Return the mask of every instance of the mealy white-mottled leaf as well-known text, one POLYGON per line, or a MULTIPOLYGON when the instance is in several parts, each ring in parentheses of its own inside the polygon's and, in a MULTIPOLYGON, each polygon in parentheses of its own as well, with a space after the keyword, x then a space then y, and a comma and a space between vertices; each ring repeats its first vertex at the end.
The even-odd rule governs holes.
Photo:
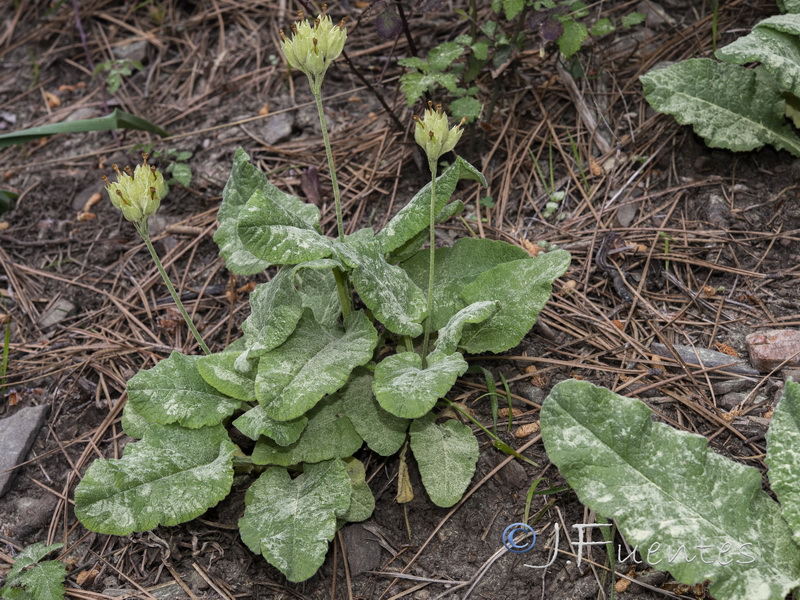
POLYGON ((0 591, 0 598, 32 600, 63 600, 65 596, 64 581, 67 575, 65 565, 57 560, 39 561, 52 551, 62 548, 64 544, 55 544, 46 546, 38 542, 27 547, 15 557, 15 563, 7 575, 5 584, 0 591))
POLYGON ((346 416, 341 396, 337 394, 323 400, 307 413, 308 423, 297 441, 285 447, 280 446, 266 438, 260 438, 252 454, 254 464, 263 465, 271 464, 281 466, 288 466, 301 463, 315 463, 335 458, 349 457, 361 448, 363 441, 355 429, 350 419, 346 416))
POLYGON ((766 462, 769 468, 768 477, 772 488, 781 504, 783 516, 791 528, 795 542, 800 544, 800 385, 790 379, 786 383, 782 396, 774 411, 767 437, 767 449, 766 462))
POLYGON ((246 436, 253 440, 258 440, 260 436, 267 436, 281 446, 287 446, 298 440, 308 421, 307 417, 303 416, 287 421, 276 421, 268 416, 261 405, 256 405, 233 421, 233 425, 246 436))
POLYGON ((240 401, 226 396, 204 381, 198 370, 199 356, 186 356, 174 351, 170 357, 161 361, 151 369, 141 371, 127 382, 128 401, 139 414, 150 422, 164 424, 177 423, 185 427, 198 428, 219 423, 232 414, 240 405, 240 401))
POLYGON ((376 318, 394 333, 416 337, 424 331, 420 322, 425 318, 426 298, 421 289, 411 280, 406 272, 398 266, 390 265, 379 252, 377 243, 368 231, 363 231, 349 237, 345 242, 336 246, 337 252, 343 262, 351 268, 350 277, 355 290, 376 318))
POLYGON ((242 372, 235 368, 236 360, 245 352, 239 351, 235 352, 222 352, 199 357, 197 361, 197 368, 204 381, 223 394, 242 401, 255 402, 255 378, 257 366, 257 361, 248 362, 249 370, 242 372))
POLYGON ((344 385, 353 369, 370 361, 377 342, 377 332, 363 312, 355 311, 345 321, 345 329, 326 327, 317 323, 310 309, 306 309, 296 329, 283 345, 265 354, 260 358, 256 383, 256 396, 268 416, 279 421, 296 419, 315 406, 324 395, 333 393, 344 385))
MULTIPOLYGON (((410 259, 416 254, 429 239, 429 231, 424 229, 415 236, 391 252, 387 259, 392 264, 398 264, 410 259)), ((454 200, 445 206, 436 217, 435 222, 442 223, 454 216, 462 213, 465 208, 464 203, 460 200, 454 200)))
POLYGON ((329 257, 332 252, 332 241, 317 231, 314 223, 307 221, 292 207, 280 203, 260 190, 256 190, 241 210, 239 217, 238 234, 243 244, 254 256, 274 264, 294 264, 329 257))
POLYGON ((350 503, 351 485, 344 463, 337 459, 326 462, 306 465, 302 474, 292 480, 286 468, 270 467, 250 487, 245 495, 246 510, 239 522, 241 538, 254 553, 261 554, 292 582, 304 581, 314 575, 325 559, 329 542, 336 533, 336 516, 347 512, 350 503))
POLYGON ((22 550, 15 558, 15 562, 6 576, 6 583, 11 584, 28 568, 38 563, 46 556, 52 552, 63 548, 64 544, 60 543, 48 545, 36 542, 22 550))
POLYGON ((295 288, 292 269, 282 269, 268 282, 257 285, 250 297, 251 314, 242 324, 246 347, 250 355, 259 356, 283 343, 294 330, 303 312, 302 299, 295 288))
POLYGON ((346 386, 336 393, 342 396, 345 414, 349 417, 354 427, 370 449, 383 456, 390 456, 396 453, 405 441, 409 420, 400 418, 384 410, 377 402, 372 391, 372 386, 374 379, 372 373, 365 369, 356 369, 351 376, 346 386))
POLYGON ((460 346, 470 353, 492 352, 497 353, 510 349, 519 344, 535 323, 539 313, 551 296, 552 282, 568 269, 571 259, 570 254, 562 249, 540 254, 535 258, 529 258, 502 264, 482 273, 462 290, 461 295, 468 304, 484 301, 496 301, 500 308, 492 317, 479 323, 466 325, 462 331, 460 346))
POLYGON ((424 486, 433 503, 441 507, 450 507, 460 500, 467 488, 474 474, 479 452, 479 446, 477 440, 469 427, 455 420, 449 420, 440 425, 436 423, 436 416, 429 414, 424 417, 414 420, 410 427, 410 445, 418 465, 424 486))
POLYGON ((262 271, 269 266, 269 262, 259 259, 246 249, 238 234, 239 214, 254 192, 258 190, 289 210, 299 215, 305 221, 314 225, 319 223, 320 215, 317 207, 304 203, 299 199, 284 193, 269 183, 261 171, 249 163, 249 157, 240 147, 235 154, 232 170, 223 192, 223 200, 217 215, 220 226, 214 237, 220 248, 220 253, 230 271, 242 275, 250 275, 262 271))
MULTIPOLYGON (((394 251, 421 232, 425 231, 429 225, 431 190, 430 181, 397 213, 375 237, 379 245, 378 252, 384 254, 394 251)), ((480 182, 483 186, 487 185, 485 179, 481 173, 461 157, 457 157, 453 164, 437 177, 435 214, 439 214, 443 210, 453 194, 459 179, 470 179, 480 182)))
POLYGON ((295 280, 303 307, 311 309, 317 322, 323 325, 332 327, 338 324, 342 312, 335 279, 333 272, 333 268, 342 268, 338 262, 330 259, 322 259, 299 264, 294 268, 295 280))
POLYGON ((477 324, 485 321, 494 315, 498 310, 500 306, 497 302, 489 301, 481 301, 473 303, 462 309, 452 317, 445 327, 439 330, 434 351, 431 356, 444 355, 452 354, 458 347, 464 327, 468 324, 477 324))
POLYGON ((129 436, 136 439, 141 439, 149 427, 151 423, 138 412, 128 400, 123 409, 121 420, 122 429, 129 436))
POLYGON ((651 71, 641 77, 646 99, 657 111, 672 115, 680 124, 691 124, 695 132, 703 138, 708 146, 748 152, 769 143, 777 149, 784 149, 800 157, 800 140, 784 121, 785 102, 778 91, 760 79, 758 69, 750 70, 733 65, 700 58, 682 61, 666 68, 651 71))
POLYGON ((92 463, 75 491, 75 514, 86 528, 99 533, 127 535, 134 531, 146 531, 161 525, 174 525, 188 521, 202 514, 228 495, 233 481, 232 461, 235 448, 222 425, 197 429, 189 429, 175 425, 153 425, 146 431, 142 440, 126 445, 123 458, 110 460, 98 459, 92 463))
POLYGON ((386 357, 376 366, 373 392, 382 408, 395 416, 403 418, 416 418, 421 417, 430 411, 438 399, 444 397, 454 384, 459 376, 466 372, 468 365, 459 352, 433 357, 428 363, 427 368, 423 369, 421 357, 413 352, 404 352, 386 357))
POLYGON ((677 430, 652 420, 650 410, 645 404, 582 381, 569 380, 556 385, 541 408, 541 431, 547 454, 585 505, 607 518, 614 518, 629 544, 647 552, 645 559, 655 568, 668 570, 679 583, 692 584, 712 580, 708 590, 719 600, 781 600, 800 583, 800 550, 793 542, 779 505, 761 489, 761 475, 757 469, 743 465, 710 451, 705 437, 677 430))
MULTIPOLYGON (((433 302, 432 330, 441 330, 454 315, 468 304, 461 295, 462 290, 480 274, 503 263, 530 257, 524 249, 501 241, 469 238, 461 238, 451 247, 436 249, 435 264, 435 282, 433 302)), ((418 253, 400 266, 405 269, 416 284, 427 290, 429 267, 429 248, 418 253)))
MULTIPOLYGON (((763 68, 773 75, 780 86, 796 95, 800 95, 800 40, 794 35, 771 28, 758 26, 751 31, 748 35, 740 37, 730 44, 716 51, 715 56, 726 62, 741 65, 752 62, 759 62, 763 68)), ((800 18, 796 15, 781 15, 783 19, 790 18, 800 22, 800 18)))

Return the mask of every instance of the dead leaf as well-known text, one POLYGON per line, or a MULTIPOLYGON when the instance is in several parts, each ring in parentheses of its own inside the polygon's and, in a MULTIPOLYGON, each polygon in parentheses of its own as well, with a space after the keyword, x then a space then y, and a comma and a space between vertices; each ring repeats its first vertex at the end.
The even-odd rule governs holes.
POLYGON ((4 231, 8 229, 9 229, 10 225, 9 222, 5 221, 1 221, 3 222, 0 222, 0 231, 4 231))
POLYGON ((270 111, 269 106, 266 102, 265 104, 264 104, 260 107, 258 111, 258 115, 263 116, 264 116, 268 115, 270 111))
MULTIPOLYGON (((509 408, 500 408, 498 411, 498 417, 503 418, 507 418, 509 413, 509 408)), ((515 417, 520 415, 524 412, 517 408, 511 408, 511 414, 515 417)))
POLYGON ((527 437, 531 435, 540 431, 540 422, 536 420, 535 422, 522 425, 515 430, 513 434, 515 438, 519 439, 527 437))
POLYGON ((398 474, 398 491, 396 497, 396 503, 406 503, 412 501, 414 497, 413 489, 411 484, 408 470, 408 466, 405 459, 407 445, 404 445, 400 455, 398 474))
POLYGON ((77 215, 77 221, 80 222, 95 220, 97 216, 95 213, 89 212, 82 212, 77 215))
POLYGON ((603 173, 603 168, 595 161, 593 157, 589 158, 590 173, 595 177, 600 177, 603 173))
POLYGON ((535 244, 530 241, 526 239, 522 239, 521 242, 522 247, 528 252, 530 256, 535 258, 542 250, 541 246, 535 244))
POLYGON ((53 93, 45 91, 44 96, 47 104, 49 108, 56 108, 61 106, 61 101, 58 96, 53 93))

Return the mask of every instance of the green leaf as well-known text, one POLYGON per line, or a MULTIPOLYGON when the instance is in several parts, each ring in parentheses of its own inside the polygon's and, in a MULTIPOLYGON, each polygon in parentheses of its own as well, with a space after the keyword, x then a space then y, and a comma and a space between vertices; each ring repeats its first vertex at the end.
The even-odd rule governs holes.
POLYGON ((174 425, 166 426, 153 424, 149 427, 141 441, 126 445, 123 459, 95 460, 89 468, 75 491, 75 514, 86 528, 99 533, 127 535, 135 531, 146 531, 161 525, 174 525, 194 519, 226 497, 230 491, 233 479, 232 461, 235 448, 222 425, 197 429, 188 429, 174 425))
POLYGON ((792 14, 796 14, 800 13, 800 0, 778 0, 779 8, 784 12, 792 14))
POLYGON ((473 303, 461 310, 452 317, 445 327, 438 332, 438 337, 436 341, 435 350, 432 356, 439 355, 449 355, 455 352, 459 344, 464 327, 468 324, 477 324, 485 321, 493 316, 501 306, 497 302, 487 301, 482 301, 473 303))
POLYGON ((418 57, 405 57, 407 58, 402 58, 397 61, 400 66, 417 70, 423 73, 428 73, 430 69, 428 62, 418 57))
MULTIPOLYGON (((387 223, 386 227, 375 236, 379 244, 381 253, 385 254, 395 250, 428 228, 430 215, 431 187, 430 181, 387 223)), ((435 207, 435 213, 440 213, 451 198, 460 179, 469 179, 480 182, 485 187, 486 181, 482 174, 461 157, 457 157, 453 164, 437 177, 435 207)))
MULTIPOLYGON (((456 241, 453 247, 437 249, 435 259, 435 284, 433 300, 432 330, 442 329, 457 312, 467 305, 461 295, 462 290, 479 275, 503 263, 530 257, 524 249, 501 241, 469 238, 463 238, 456 241)), ((419 286, 427 288, 429 265, 429 248, 418 253, 412 258, 401 265, 409 274, 412 280, 419 286)))
POLYGON ((610 19, 605 17, 597 20, 592 26, 590 30, 591 36, 595 37, 599 37, 615 32, 615 27, 610 19))
POLYGON ((241 324, 246 342, 246 347, 253 356, 260 356, 284 343, 295 329, 303 313, 302 299, 294 285, 294 270, 282 269, 269 282, 257 285, 250 297, 251 315, 241 324))
POLYGON ((395 416, 380 407, 374 397, 372 390, 372 386, 374 379, 371 373, 364 369, 356 369, 347 384, 339 393, 343 398, 344 412, 349 418, 358 433, 363 439, 371 450, 383 456, 391 456, 399 450, 406 438, 409 421, 395 416))
POLYGON ((245 498, 246 510, 239 522, 241 538, 254 553, 261 554, 291 581, 300 582, 310 578, 323 563, 329 542, 336 533, 336 515, 346 513, 350 504, 351 484, 344 463, 338 459, 327 462, 307 465, 301 475, 292 480, 285 468, 273 467, 266 470, 247 491, 245 498))
MULTIPOLYGON (((760 62, 762 67, 775 77, 780 86, 796 95, 800 95, 800 40, 792 34, 787 33, 768 27, 757 26, 751 33, 716 51, 716 57, 726 62, 740 65, 752 62, 760 62)), ((780 19, 790 19, 800 22, 800 18, 796 15, 781 15, 780 19)))
POLYGON ((29 570, 22 573, 12 581, 9 576, 6 585, 0 592, 0 597, 11 599, 19 598, 24 599, 30 598, 34 600, 63 600, 65 596, 65 588, 63 583, 67 574, 65 565, 58 561, 46 561, 36 565, 29 570))
POLYGON ((267 415, 274 420, 287 421, 299 417, 319 402, 324 395, 333 393, 345 384, 352 370, 370 361, 377 342, 377 332, 363 312, 359 311, 352 313, 345 321, 345 330, 324 327, 315 321, 310 310, 306 309, 295 331, 283 345, 263 355, 259 362, 256 384, 256 394, 267 415))
POLYGON ((468 365, 459 352, 444 356, 431 356, 427 368, 423 369, 421 357, 413 352, 405 352, 386 357, 376 366, 373 391, 381 407, 393 415, 403 418, 416 418, 421 417, 430 411, 438 399, 444 397, 456 382, 457 378, 467 370, 468 365))
POLYGON ((262 271, 270 265, 269 261, 258 259, 246 248, 239 237, 238 230, 240 212, 256 191, 271 199, 276 204, 295 214, 299 219, 314 226, 319 223, 320 214, 317 208, 283 192, 268 182, 266 178, 260 170, 249 163, 249 156, 239 147, 234 157, 232 170, 223 192, 223 200, 217 215, 220 225, 214 239, 220 248, 220 254, 229 270, 240 275, 250 275, 262 271))
POLYGON ((559 37, 557 41, 559 49, 565 58, 569 59, 580 50, 581 45, 589 36, 588 30, 582 23, 578 22, 571 18, 566 17, 561 20, 563 27, 563 32, 559 37))
POLYGON ((252 364, 248 363, 249 369, 243 372, 236 369, 234 365, 242 354, 247 351, 227 352, 227 351, 199 357, 197 361, 197 368, 204 381, 226 396, 242 401, 255 402, 255 378, 257 365, 254 361, 252 364))
POLYGON ((312 205, 305 205, 298 199, 287 195, 274 188, 279 194, 269 195, 261 190, 255 190, 239 214, 238 234, 246 249, 259 259, 276 264, 294 264, 329 257, 333 251, 331 241, 316 230, 316 220, 306 220, 298 208, 297 203, 317 209, 312 205))
POLYGON ((351 457, 343 459, 352 487, 350 499, 350 506, 346 513, 341 515, 340 519, 349 522, 360 522, 369 518, 373 513, 375 506, 375 499, 366 481, 366 472, 363 463, 355 458, 351 457))
POLYGON ((504 263, 482 273, 471 283, 464 288, 461 295, 468 304, 484 301, 496 301, 501 307, 494 316, 480 323, 467 325, 461 337, 460 345, 469 353, 492 352, 502 352, 519 344, 535 323, 539 313, 551 296, 552 282, 566 271, 570 264, 571 257, 566 251, 558 250, 530 258, 504 263))
POLYGON ((454 90, 457 86, 457 80, 455 74, 451 73, 442 73, 436 72, 425 74, 417 72, 409 72, 402 75, 400 79, 400 86, 401 90, 406 97, 409 107, 413 106, 427 91, 432 90, 439 86, 449 90, 454 90))
POLYGON ((324 259, 298 264, 293 270, 297 284, 302 306, 311 309, 317 322, 323 325, 331 327, 338 325, 341 312, 341 306, 332 269, 342 267, 339 263, 333 260, 324 259))
POLYGON ((288 466, 301 463, 316 463, 335 458, 349 457, 361 448, 363 441, 356 431, 351 421, 346 415, 341 397, 337 394, 323 400, 307 413, 308 423, 297 441, 286 447, 282 447, 264 437, 259 440, 253 452, 252 458, 254 463, 260 465, 271 464, 281 466, 288 466))
POLYGON ((614 518, 630 545, 648 550, 647 562, 656 568, 667 569, 678 582, 692 584, 711 579, 710 592, 720 600, 781 600, 800 583, 800 551, 794 544, 778 505, 761 488, 761 474, 754 468, 741 465, 711 451, 704 437, 675 430, 665 424, 652 422, 650 409, 642 402, 614 394, 609 390, 574 380, 557 384, 541 408, 541 431, 547 454, 586 506, 608 518, 614 518))
POLYGON ((31 128, 0 135, 0 148, 6 147, 17 144, 21 144, 41 138, 61 133, 71 133, 95 131, 103 131, 121 129, 142 130, 157 134, 162 137, 169 137, 169 132, 146 120, 115 108, 109 115, 98 118, 68 121, 31 128))
POLYGON ((0 215, 10 210, 14 207, 19 194, 9 189, 0 188, 0 215))
POLYGON ((769 468, 768 475, 771 487, 781 504, 783 516, 792 530, 795 542, 800 543, 800 471, 797 453, 800 448, 800 385, 790 379, 786 382, 781 399, 775 409, 767 436, 767 451, 766 462, 769 468))
POLYGON ((373 239, 364 240, 352 236, 343 244, 337 244, 337 252, 344 263, 351 267, 351 281, 355 290, 376 318, 394 333, 416 337, 422 333, 423 329, 420 323, 425 318, 426 298, 421 289, 412 282, 407 273, 399 267, 389 264, 379 252, 377 242, 373 239))
POLYGON ((427 60, 430 69, 441 72, 446 71, 454 61, 460 57, 464 53, 465 49, 464 44, 453 41, 449 42, 445 42, 435 47, 429 52, 427 60))
POLYGON ((480 41, 470 45, 474 58, 480 61, 484 61, 488 59, 489 51, 489 46, 488 42, 484 41, 480 41))
MULTIPOLYGON (((429 239, 429 231, 424 229, 415 236, 403 244, 398 249, 392 251, 389 257, 389 261, 393 264, 398 264, 413 257, 419 250, 429 239)), ((465 208, 464 203, 460 200, 455 200, 445 206, 438 214, 435 219, 435 223, 442 223, 454 216, 462 213, 465 208)))
POLYGON ((622 16, 621 23, 623 27, 629 28, 634 26, 645 22, 646 17, 642 12, 635 11, 622 16))
POLYGON ((123 408, 123 413, 121 419, 121 424, 124 432, 131 437, 137 439, 141 439, 151 424, 151 422, 146 419, 134 408, 132 404, 128 401, 123 408))
POLYGON ((436 424, 434 415, 430 414, 425 417, 413 421, 410 428, 411 449, 417 462, 424 486, 431 500, 438 506, 446 508, 452 506, 461 499, 474 474, 479 452, 478 442, 469 427, 455 420, 449 420, 441 425, 436 424))
POLYGON ((172 167, 170 171, 172 176, 176 182, 185 187, 188 187, 191 183, 193 174, 190 166, 184 163, 172 163, 172 167))
POLYGON ((15 557, 15 562, 11 569, 6 576, 6 584, 16 584, 16 582, 28 567, 34 566, 50 553, 63 548, 63 544, 59 543, 50 545, 45 545, 38 542, 28 546, 15 557))
POLYGON ((737 151, 748 151, 770 144, 777 149, 784 149, 800 157, 800 140, 784 122, 785 103, 778 91, 759 80, 757 70, 748 70, 737 66, 705 59, 690 59, 665 68, 652 71, 641 77, 646 99, 657 111, 672 115, 680 124, 691 124, 697 134, 704 138, 707 145, 737 151))
POLYGON ((476 98, 469 96, 465 96, 450 103, 450 112, 455 121, 460 121, 464 118, 467 118, 468 122, 471 122, 478 118, 483 108, 483 103, 476 98))
POLYGON ((260 436, 267 436, 281 446, 287 446, 297 441, 308 422, 308 418, 304 416, 288 421, 277 421, 268 417, 262 406, 258 405, 249 410, 233 421, 233 425, 241 432, 252 440, 258 440, 260 436))
POLYGON ((153 368, 141 371, 127 382, 128 401, 141 416, 153 423, 167 424, 176 423, 189 428, 198 428, 219 423, 232 414, 240 405, 239 400, 228 398, 203 380, 198 370, 199 356, 186 356, 174 351, 170 357, 161 361, 153 368))
POLYGON ((524 0, 502 0, 502 4, 506 20, 510 21, 520 14, 524 8, 525 3, 524 0))

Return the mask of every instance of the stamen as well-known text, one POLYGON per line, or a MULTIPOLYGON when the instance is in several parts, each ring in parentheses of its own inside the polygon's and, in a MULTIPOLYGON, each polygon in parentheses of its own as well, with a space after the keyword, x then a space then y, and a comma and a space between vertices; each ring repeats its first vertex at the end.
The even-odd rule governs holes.
POLYGON ((117 164, 112 164, 112 168, 114 169, 118 176, 119 177, 123 176, 117 164))
POLYGON ((287 40, 287 39, 282 29, 279 29, 279 34, 282 40, 282 41, 286 42, 287 40))
POLYGON ((132 172, 130 165, 126 166, 124 170, 127 175, 131 177, 133 177, 133 170, 132 172))
POLYGON ((116 190, 117 195, 121 198, 122 202, 127 206, 131 206, 131 202, 128 200, 120 189, 116 190))
POLYGON ((442 114, 442 104, 440 103, 439 102, 436 106, 436 108, 437 114, 441 116, 442 114))

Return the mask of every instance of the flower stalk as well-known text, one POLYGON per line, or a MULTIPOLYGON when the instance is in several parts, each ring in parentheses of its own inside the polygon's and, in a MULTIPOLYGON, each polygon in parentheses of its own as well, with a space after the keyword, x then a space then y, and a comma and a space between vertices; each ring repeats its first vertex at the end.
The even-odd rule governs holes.
POLYGON ((427 155, 429 168, 431 175, 431 192, 429 218, 429 241, 430 249, 428 290, 427 299, 427 318, 425 322, 422 352, 422 367, 427 368, 427 358, 432 321, 435 262, 435 228, 436 206, 436 183, 439 158, 446 153, 452 151, 463 134, 462 126, 467 119, 463 119, 460 123, 449 129, 447 116, 439 103, 434 110, 432 102, 428 102, 428 108, 421 119, 415 116, 416 125, 415 132, 415 140, 423 149, 427 155))
POLYGON ((112 165, 117 174, 117 181, 111 182, 103 175, 103 179, 106 184, 106 190, 113 205, 121 211, 126 220, 131 222, 143 240, 161 276, 190 331, 205 354, 211 353, 184 307, 151 241, 149 233, 149 219, 158 209, 161 201, 169 191, 162 174, 153 166, 147 164, 147 154, 143 154, 143 164, 136 166, 135 171, 128 167, 121 171, 117 165, 112 165))

